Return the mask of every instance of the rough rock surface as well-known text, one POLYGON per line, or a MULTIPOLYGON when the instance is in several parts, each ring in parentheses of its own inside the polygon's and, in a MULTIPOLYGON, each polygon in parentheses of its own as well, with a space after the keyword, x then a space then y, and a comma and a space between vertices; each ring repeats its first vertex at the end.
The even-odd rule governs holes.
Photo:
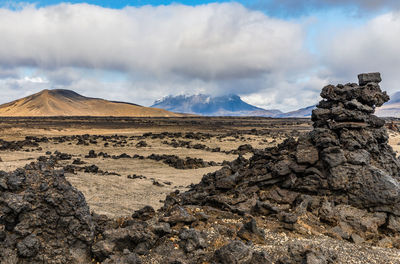
POLYGON ((88 262, 90 258, 90 249, 94 236, 94 226, 84 196, 67 182, 62 171, 53 170, 55 160, 44 160, 27 166, 12 173, 0 172, 0 263, 7 263, 63 263, 71 263, 88 262))
POLYGON ((125 218, 113 219, 94 214, 90 215, 83 196, 66 182, 62 172, 52 171, 52 164, 63 155, 51 156, 49 161, 44 159, 12 174, 0 173, 0 240, 5 246, 0 248, 2 263, 33 263, 37 262, 70 263, 89 263, 89 253, 93 262, 110 263, 164 263, 168 264, 215 263, 257 264, 268 263, 400 263, 400 164, 387 142, 388 137, 382 120, 373 115, 374 109, 390 99, 379 87, 380 74, 374 73, 359 75, 360 85, 350 84, 324 87, 321 93, 323 99, 313 113, 314 130, 296 139, 290 138, 278 146, 261 151, 253 150, 254 154, 248 161, 240 155, 236 161, 224 163, 224 167, 216 172, 205 175, 201 182, 185 193, 174 192, 167 196, 163 207, 156 213, 152 207, 146 207, 125 218))
MULTIPOLYGON (((362 85, 352 84, 324 87, 321 93, 322 100, 313 112, 314 130, 296 140, 290 138, 277 147, 257 153, 249 160, 239 159, 234 163, 218 172, 205 176, 200 184, 180 197, 183 204, 211 204, 218 200, 225 200, 223 207, 236 211, 261 215, 275 214, 287 222, 297 222, 293 219, 289 221, 287 214, 301 214, 302 212, 285 212, 296 209, 297 204, 303 204, 304 210, 311 210, 316 216, 333 225, 347 223, 346 226, 366 237, 366 232, 372 232, 377 235, 388 230, 386 223, 391 219, 397 219, 400 213, 400 164, 393 151, 387 143, 388 136, 384 127, 384 121, 373 115, 374 109, 390 99, 379 87, 380 74, 361 74, 359 78, 362 85), (361 221, 360 217, 365 217, 368 226, 358 223, 348 223, 350 219, 361 221), (276 208, 276 204, 286 204, 291 210, 283 210, 276 208), (248 193, 253 195, 253 206, 248 206, 248 193)), ((395 230, 392 223, 390 230, 395 230)))

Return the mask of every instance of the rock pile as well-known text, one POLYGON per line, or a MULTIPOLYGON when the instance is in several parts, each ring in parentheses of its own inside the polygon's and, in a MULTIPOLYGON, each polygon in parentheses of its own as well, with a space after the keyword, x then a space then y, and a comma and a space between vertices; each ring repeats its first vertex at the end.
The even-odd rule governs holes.
POLYGON ((26 166, 11 173, 0 172, 0 263, 88 263, 90 259, 90 249, 94 236, 94 228, 89 211, 83 194, 76 190, 65 178, 62 171, 53 170, 55 160, 44 160, 26 166))
MULTIPOLYGON (((28 137, 24 140, 18 141, 7 141, 0 139, 0 150, 6 150, 15 151, 20 150, 25 147, 39 147, 38 141, 31 139, 33 138, 28 137)), ((46 139, 45 137, 44 140, 46 139)))
POLYGON ((325 226, 323 233, 355 242, 363 242, 375 244, 383 243, 382 238, 391 245, 400 246, 400 173, 400 164, 388 143, 388 136, 384 127, 385 122, 373 115, 374 109, 390 99, 380 88, 378 84, 381 80, 379 73, 359 74, 359 84, 350 84, 324 87, 321 93, 322 100, 313 112, 314 129, 310 133, 300 136, 297 141, 291 137, 277 147, 257 153, 249 160, 241 158, 217 172, 205 176, 200 184, 188 192, 176 197, 170 196, 169 201, 183 205, 208 205, 244 215, 249 214, 255 216, 270 215, 281 221, 283 227, 290 229, 301 229, 299 218, 305 217, 311 226, 325 226))
MULTIPOLYGON (((360 86, 354 84, 343 86, 328 86, 323 89, 321 95, 325 100, 320 102, 317 109, 313 111, 312 119, 315 127, 309 137, 318 151, 320 158, 319 163, 314 166, 322 172, 325 179, 314 185, 305 179, 300 185, 312 186, 322 193, 326 190, 331 194, 337 193, 336 197, 347 199, 349 204, 362 208, 366 208, 372 211, 389 213, 400 217, 400 192, 399 179, 400 164, 388 143, 388 136, 384 126, 385 122, 372 114, 375 107, 383 105, 390 98, 386 93, 381 91, 378 84, 381 80, 379 73, 358 75, 360 86)), ((297 152, 296 156, 301 156, 305 153, 297 152)), ((302 144, 307 144, 307 139, 303 139, 302 144)))
POLYGON ((184 159, 179 157, 175 155, 164 155, 152 154, 147 157, 147 158, 152 160, 161 161, 166 164, 177 169, 193 169, 202 168, 210 166, 215 166, 219 165, 217 163, 212 161, 210 162, 204 161, 203 159, 199 158, 195 158, 187 157, 184 159))

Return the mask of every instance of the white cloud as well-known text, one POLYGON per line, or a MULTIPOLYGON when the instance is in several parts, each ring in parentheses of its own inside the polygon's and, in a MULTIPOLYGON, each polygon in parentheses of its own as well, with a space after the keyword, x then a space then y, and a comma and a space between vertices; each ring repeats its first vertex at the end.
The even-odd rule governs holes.
MULTIPOLYGON (((37 70, 30 80, 39 81, 38 76, 45 82, 37 82, 34 90, 40 87, 73 89, 86 95, 133 102, 145 105, 149 105, 156 99, 169 94, 191 94, 200 92, 214 94, 235 93, 243 95, 256 94, 266 94, 276 90, 276 100, 273 104, 278 106, 288 89, 297 89, 295 79, 307 76, 307 71, 315 62, 310 56, 304 44, 306 35, 302 23, 272 18, 260 12, 247 9, 238 3, 226 3, 193 6, 176 5, 160 6, 128 7, 121 10, 109 9, 87 4, 63 4, 40 8, 30 5, 11 10, 6 8, 0 9, 0 67, 19 69, 29 67, 37 70), (117 80, 107 80, 113 73, 126 76, 117 80)), ((1 92, 23 89, 31 91, 32 84, 23 86, 16 79, 25 79, 24 73, 11 80, 0 82, 1 87, 6 87, 1 92)), ((20 92, 14 94, 20 96, 20 92)))
POLYGON ((21 81, 25 82, 40 83, 47 83, 49 82, 45 79, 41 77, 29 77, 27 76, 21 81))
POLYGON ((247 102, 261 107, 266 106, 270 109, 278 109, 284 111, 288 111, 316 104, 320 98, 319 95, 322 87, 328 84, 330 81, 317 73, 313 73, 316 75, 308 78, 300 79, 296 81, 291 81, 287 76, 283 76, 279 79, 276 80, 274 85, 275 89, 269 90, 261 90, 242 97, 247 102))
POLYGON ((390 12, 374 18, 364 25, 355 28, 343 29, 338 33, 330 37, 325 37, 324 41, 321 42, 322 62, 327 67, 330 77, 339 82, 348 82, 350 81, 357 82, 357 74, 363 72, 381 72, 383 80, 382 84, 382 88, 390 93, 399 91, 399 75, 398 70, 400 67, 400 12, 390 12))
POLYGON ((34 81, 29 77, 16 78, 12 78, 0 79, 0 96, 1 100, 0 104, 15 100, 16 99, 27 96, 34 93, 38 92, 44 89, 48 88, 48 84, 44 82, 40 82, 34 81))
MULTIPOLYGON (((40 8, 30 5, 12 10, 0 7, 0 103, 8 101, 47 88, 57 88, 72 89, 87 96, 98 97, 149 105, 155 100, 169 94, 186 94, 207 93, 218 95, 232 93, 240 94, 247 102, 266 108, 278 108, 286 111, 314 104, 318 101, 320 89, 328 83, 357 82, 357 74, 362 72, 381 71, 383 79, 382 87, 390 93, 398 91, 398 71, 400 63, 400 13, 394 11, 375 17, 364 24, 356 23, 352 26, 342 25, 317 37, 316 53, 311 56, 306 47, 307 18, 286 21, 269 17, 260 12, 250 10, 236 3, 202 5, 193 7, 180 5, 131 7, 120 10, 110 9, 84 4, 64 4, 40 8), (32 70, 23 71, 27 67, 32 70)), ((370 7, 376 2, 369 1, 370 7)))
POLYGON ((0 64, 11 66, 31 66, 51 69, 59 67, 81 67, 150 73, 159 75, 174 74, 192 78, 200 78, 206 80, 255 77, 266 72, 295 69, 304 65, 303 32, 300 25, 286 21, 270 18, 259 12, 249 10, 237 3, 203 5, 194 7, 180 5, 160 6, 156 7, 148 6, 138 8, 128 7, 122 10, 109 9, 85 4, 63 4, 42 8, 29 6, 17 11, 5 9, 0 9, 0 33, 2 40, 0 47, 0 64))

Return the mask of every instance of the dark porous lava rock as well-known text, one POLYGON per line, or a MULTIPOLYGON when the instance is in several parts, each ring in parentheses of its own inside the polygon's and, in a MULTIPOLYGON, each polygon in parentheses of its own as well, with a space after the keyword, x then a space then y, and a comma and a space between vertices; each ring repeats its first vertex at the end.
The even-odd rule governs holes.
POLYGON ((141 209, 134 212, 132 216, 132 218, 136 218, 142 220, 147 220, 153 218, 155 214, 155 210, 150 206, 146 206, 141 209))
POLYGON ((33 163, 10 173, 0 172, 0 238, 1 242, 0 253, 0 263, 87 263, 90 259, 90 249, 94 236, 94 229, 88 207, 83 194, 72 187, 70 183, 66 181, 62 171, 53 170, 54 160, 47 160, 33 163))

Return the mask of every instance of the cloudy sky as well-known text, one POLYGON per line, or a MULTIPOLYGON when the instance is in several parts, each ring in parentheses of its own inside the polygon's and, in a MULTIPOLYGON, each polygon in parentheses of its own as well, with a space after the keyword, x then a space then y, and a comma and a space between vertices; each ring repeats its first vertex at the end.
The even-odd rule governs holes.
POLYGON ((241 96, 245 101, 264 108, 287 111, 311 105, 318 101, 320 89, 328 83, 357 82, 357 74, 363 72, 380 71, 384 80, 381 86, 391 94, 400 90, 400 0, 289 0, 205 1, 108 0, 63 2, 55 0, 17 1, 0 0, 0 104, 46 89, 71 89, 87 96, 137 103, 149 107, 155 100, 167 95, 206 93, 216 95, 235 93, 241 96))

